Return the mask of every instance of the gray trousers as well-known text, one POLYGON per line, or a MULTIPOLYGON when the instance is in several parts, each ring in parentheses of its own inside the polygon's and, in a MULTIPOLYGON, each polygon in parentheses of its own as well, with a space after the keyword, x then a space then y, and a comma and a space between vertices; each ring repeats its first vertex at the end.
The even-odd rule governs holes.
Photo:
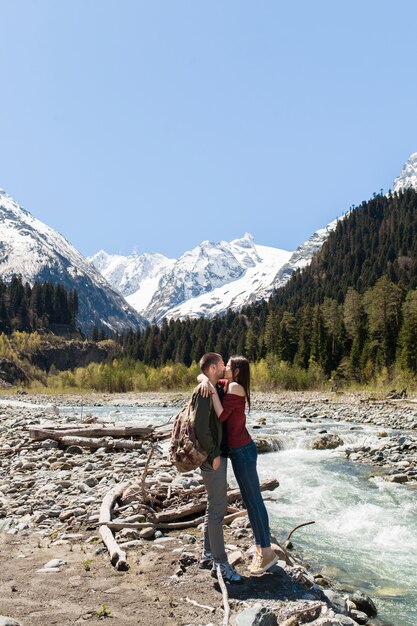
POLYGON ((211 552, 213 559, 215 563, 222 563, 227 562, 227 556, 225 551, 223 527, 223 520, 227 510, 227 458, 221 457, 221 464, 219 470, 213 470, 212 466, 207 461, 200 467, 203 480, 207 493, 208 500, 204 523, 204 550, 211 552))

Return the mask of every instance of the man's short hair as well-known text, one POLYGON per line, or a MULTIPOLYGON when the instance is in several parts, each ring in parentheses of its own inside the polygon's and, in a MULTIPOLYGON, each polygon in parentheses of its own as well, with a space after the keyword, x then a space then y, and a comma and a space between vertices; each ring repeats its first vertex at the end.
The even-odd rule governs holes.
POLYGON ((204 374, 212 364, 217 364, 221 359, 222 361, 222 357, 220 354, 212 352, 208 352, 201 357, 199 364, 201 369, 204 374))

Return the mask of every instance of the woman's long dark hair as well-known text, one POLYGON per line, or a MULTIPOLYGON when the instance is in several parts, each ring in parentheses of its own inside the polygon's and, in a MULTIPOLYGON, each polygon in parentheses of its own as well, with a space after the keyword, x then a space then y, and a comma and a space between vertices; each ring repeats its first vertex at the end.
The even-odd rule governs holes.
POLYGON ((233 380, 242 386, 245 392, 249 410, 250 410, 250 368, 249 361, 243 356, 236 355, 229 358, 229 360, 233 376, 233 380), (237 369, 239 370, 237 374, 235 374, 237 369))

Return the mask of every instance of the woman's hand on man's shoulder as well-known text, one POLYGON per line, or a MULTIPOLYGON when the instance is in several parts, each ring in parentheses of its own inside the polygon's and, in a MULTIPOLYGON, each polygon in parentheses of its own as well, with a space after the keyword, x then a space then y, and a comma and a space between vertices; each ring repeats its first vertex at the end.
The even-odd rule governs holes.
POLYGON ((230 382, 228 386, 228 390, 227 391, 228 393, 240 396, 245 396, 245 392, 243 386, 235 382, 230 382))

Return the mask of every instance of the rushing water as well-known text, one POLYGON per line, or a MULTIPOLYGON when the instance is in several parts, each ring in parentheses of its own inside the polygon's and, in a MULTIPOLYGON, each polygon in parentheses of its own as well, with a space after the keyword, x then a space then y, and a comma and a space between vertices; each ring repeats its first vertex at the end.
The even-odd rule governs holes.
MULTIPOLYGON (((376 433, 381 428, 316 418, 312 423, 279 413, 252 411, 248 422, 250 431, 257 435, 275 434, 279 436, 283 447, 280 451, 259 456, 259 471, 261 479, 277 477, 281 484, 267 502, 272 531, 281 540, 285 538, 289 530, 299 523, 314 520, 315 524, 297 530, 292 539, 295 546, 311 564, 314 569, 323 566, 322 573, 331 580, 338 580, 341 588, 347 591, 358 588, 369 594, 377 604, 380 617, 396 626, 417 626, 417 505, 416 492, 411 486, 389 483, 377 477, 372 478, 373 469, 347 460, 341 449, 319 451, 308 448, 320 429, 336 433, 349 445, 360 443, 371 445, 378 441, 376 433), (260 430, 252 430, 259 416, 265 417, 267 422, 260 430)), ((84 415, 88 412, 110 421, 132 421, 144 424, 162 424, 178 410, 173 408, 151 407, 83 407, 84 415)))

